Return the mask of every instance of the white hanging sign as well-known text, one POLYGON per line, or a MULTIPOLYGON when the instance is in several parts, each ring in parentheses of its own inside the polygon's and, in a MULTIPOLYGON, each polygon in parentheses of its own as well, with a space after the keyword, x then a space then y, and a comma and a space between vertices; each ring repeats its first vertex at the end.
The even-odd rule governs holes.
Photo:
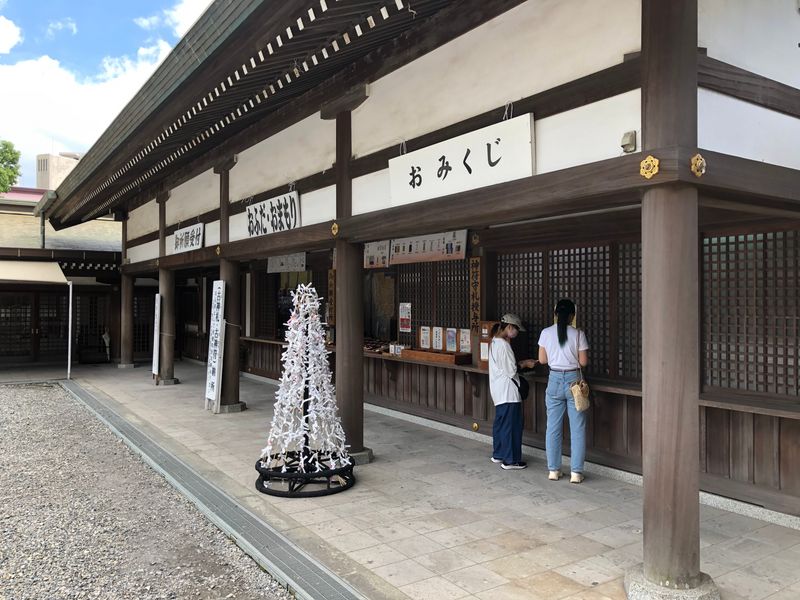
POLYGON ((382 241, 365 243, 364 248, 364 261, 363 268, 367 269, 372 268, 385 268, 389 266, 391 240, 384 240, 382 241))
POLYGON ((301 224, 300 205, 298 192, 293 191, 246 207, 248 237, 254 237, 299 228, 301 224))
POLYGON ((411 321, 411 311, 412 305, 410 303, 401 302, 399 305, 399 332, 412 332, 411 321))
POLYGON ((160 323, 161 301, 161 295, 158 293, 155 294, 154 324, 152 362, 152 374, 157 376, 159 373, 160 347, 160 323))
POLYGON ((294 272, 306 271, 306 252, 301 252, 287 255, 275 256, 268 257, 267 269, 267 273, 294 272))
POLYGON ((212 408, 214 412, 218 412, 219 408, 222 374, 222 362, 224 350, 225 324, 224 320, 225 298, 225 282, 217 279, 213 284, 211 303, 207 365, 207 376, 205 398, 205 409, 212 408))
POLYGON ((439 197, 534 175, 534 118, 531 112, 400 156, 389 160, 390 189, 392 207, 439 197))
POLYGON ((391 240, 391 253, 389 261, 390 265, 463 259, 466 255, 467 229, 413 237, 395 239, 391 240))
POLYGON ((200 223, 184 228, 175 231, 173 242, 173 252, 175 254, 202 248, 203 247, 204 227, 204 223, 200 223))

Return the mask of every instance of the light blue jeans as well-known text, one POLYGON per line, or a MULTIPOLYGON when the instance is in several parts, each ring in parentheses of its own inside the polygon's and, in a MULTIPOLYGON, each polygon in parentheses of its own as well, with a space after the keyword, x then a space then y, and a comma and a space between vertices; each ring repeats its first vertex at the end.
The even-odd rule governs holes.
POLYGON ((571 452, 571 472, 582 473, 584 468, 587 412, 581 412, 577 411, 569 386, 579 379, 579 371, 565 372, 550 371, 545 397, 547 413, 546 450, 548 469, 552 471, 561 470, 562 466, 562 445, 564 412, 568 413, 570 428, 571 452))

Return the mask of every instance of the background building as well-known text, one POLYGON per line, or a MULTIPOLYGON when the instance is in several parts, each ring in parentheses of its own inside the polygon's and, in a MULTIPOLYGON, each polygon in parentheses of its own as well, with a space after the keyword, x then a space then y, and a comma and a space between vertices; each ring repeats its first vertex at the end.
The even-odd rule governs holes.
POLYGON ((55 190, 75 167, 81 158, 81 154, 70 152, 62 152, 58 154, 43 154, 37 155, 37 163, 36 184, 37 188, 48 190, 55 190))

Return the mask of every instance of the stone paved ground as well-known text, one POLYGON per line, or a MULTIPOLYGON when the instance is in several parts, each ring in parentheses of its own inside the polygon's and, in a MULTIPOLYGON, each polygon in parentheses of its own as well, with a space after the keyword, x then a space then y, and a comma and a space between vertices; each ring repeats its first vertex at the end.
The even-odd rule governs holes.
POLYGON ((98 598, 121 599, 192 598, 286 599, 291 597, 158 474, 151 470, 99 421, 58 386, 45 384, 24 386, 0 385, 0 599, 98 598))

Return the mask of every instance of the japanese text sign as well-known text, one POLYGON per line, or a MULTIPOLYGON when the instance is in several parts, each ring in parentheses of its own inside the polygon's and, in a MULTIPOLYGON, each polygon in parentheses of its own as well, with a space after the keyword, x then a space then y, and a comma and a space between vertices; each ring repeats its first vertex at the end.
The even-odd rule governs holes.
POLYGON ((207 376, 205 396, 205 409, 212 408, 216 413, 218 409, 221 387, 221 378, 222 360, 224 348, 225 325, 224 321, 225 291, 225 282, 217 279, 213 284, 210 315, 210 323, 208 340, 207 376))
POLYGON ((173 243, 173 252, 177 254, 186 251, 198 249, 203 247, 204 225, 202 222, 189 227, 183 228, 175 231, 173 243))
POLYGON ((301 226, 299 194, 295 191, 254 204, 246 206, 248 236, 252 237, 295 229, 301 226))
POLYGON ((534 175, 534 120, 531 112, 394 158, 389 161, 391 200, 393 206, 411 203, 534 175))

